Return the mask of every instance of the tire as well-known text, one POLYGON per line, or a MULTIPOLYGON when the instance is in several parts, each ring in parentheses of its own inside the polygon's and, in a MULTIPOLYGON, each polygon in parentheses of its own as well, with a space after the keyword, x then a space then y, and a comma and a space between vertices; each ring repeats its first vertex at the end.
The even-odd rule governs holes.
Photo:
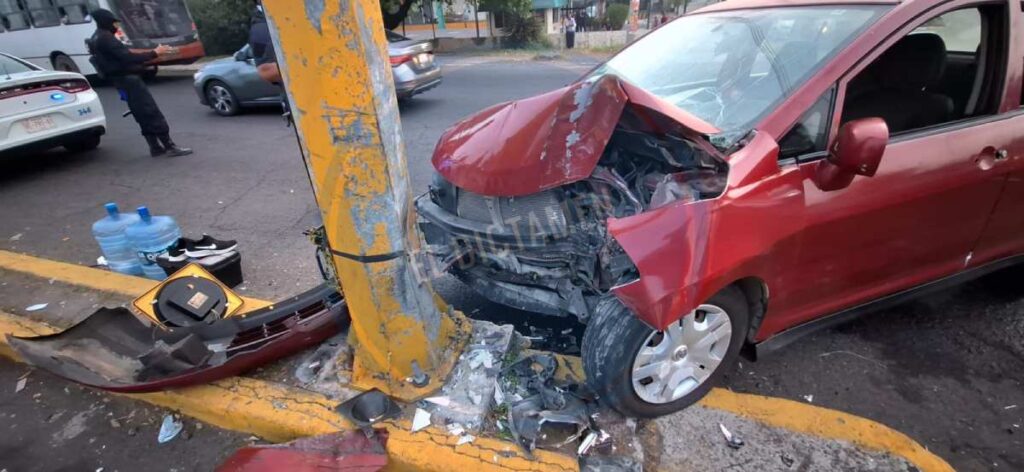
POLYGON ((702 324, 710 333, 696 341, 692 339, 681 348, 664 332, 657 332, 642 322, 616 298, 610 297, 599 303, 584 335, 582 346, 582 357, 588 384, 605 404, 630 417, 653 418, 682 410, 704 397, 736 363, 749 324, 749 308, 742 291, 735 287, 728 287, 712 297, 694 313, 686 316, 673 326, 679 327, 677 339, 686 339, 687 326, 699 333, 702 324), (659 371, 670 380, 674 374, 681 375, 687 367, 694 375, 683 379, 671 392, 657 388, 659 382, 655 376, 634 380, 634 373, 641 349, 646 347, 646 357, 656 360, 647 362, 648 370, 657 370, 654 363, 668 367, 659 371), (699 357, 697 346, 708 343, 707 352, 699 357), (650 354, 659 350, 669 353, 664 360, 658 361, 661 354, 650 354), (730 342, 724 349, 720 344, 726 337, 730 342), (695 324, 698 311, 703 321, 695 324), (731 331, 726 334, 721 326, 728 326, 731 331), (706 364, 718 362, 714 367, 706 364), (717 331, 721 337, 712 336, 717 331), (660 395, 654 391, 667 392, 660 395))
POLYGON ((228 85, 219 80, 211 80, 204 86, 204 93, 209 106, 218 114, 222 116, 232 116, 237 114, 240 110, 237 97, 228 85))
POLYGON ((55 71, 62 71, 80 73, 80 70, 75 62, 68 56, 64 54, 57 54, 50 60, 55 71))
POLYGON ((83 152, 92 150, 98 147, 101 140, 101 136, 97 134, 72 141, 63 144, 63 147, 70 152, 83 152))

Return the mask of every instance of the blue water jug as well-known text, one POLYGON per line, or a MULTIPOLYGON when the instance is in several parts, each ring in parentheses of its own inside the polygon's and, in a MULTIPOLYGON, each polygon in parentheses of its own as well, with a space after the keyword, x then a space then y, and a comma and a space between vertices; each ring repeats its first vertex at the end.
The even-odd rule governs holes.
POLYGON ((104 205, 108 215, 94 223, 92 227, 92 233, 111 269, 117 272, 132 275, 143 275, 143 270, 132 245, 128 240, 125 234, 125 228, 141 220, 136 214, 120 213, 116 204, 112 202, 104 205))
POLYGON ((147 207, 143 206, 138 208, 139 221, 126 228, 125 233, 135 251, 145 276, 155 280, 162 280, 166 278, 166 272, 155 262, 158 256, 167 252, 178 240, 181 236, 181 230, 173 218, 169 216, 152 216, 147 207))

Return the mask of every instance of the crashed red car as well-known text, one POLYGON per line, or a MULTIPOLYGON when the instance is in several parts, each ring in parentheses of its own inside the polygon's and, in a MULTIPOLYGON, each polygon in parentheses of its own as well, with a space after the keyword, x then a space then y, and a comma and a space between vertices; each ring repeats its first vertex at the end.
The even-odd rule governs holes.
POLYGON ((1024 41, 1024 16, 1017 1, 881 1, 729 0, 690 14, 651 32, 576 83, 547 94, 494 106, 454 125, 442 136, 432 159, 438 175, 429 192, 416 201, 428 249, 442 260, 442 266, 490 299, 517 308, 559 316, 575 316, 587 324, 582 353, 588 381, 609 404, 630 415, 655 416, 683 408, 703 396, 744 349, 753 354, 778 347, 815 328, 1016 263, 1024 251, 1024 114, 1020 113, 1024 41))

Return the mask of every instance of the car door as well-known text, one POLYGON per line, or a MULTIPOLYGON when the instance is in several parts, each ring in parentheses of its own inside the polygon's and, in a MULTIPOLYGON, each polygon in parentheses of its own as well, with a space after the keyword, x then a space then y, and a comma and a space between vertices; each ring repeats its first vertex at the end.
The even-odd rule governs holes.
MULTIPOLYGON (((988 101, 980 100, 971 115, 957 109, 951 98, 928 89, 942 82, 939 46, 942 35, 935 32, 936 25, 954 25, 961 40, 984 29, 982 25, 1005 25, 1005 6, 949 9, 916 19, 902 30, 904 34, 877 48, 871 63, 851 70, 816 106, 832 103, 830 132, 833 140, 842 121, 873 116, 884 118, 892 132, 876 175, 856 178, 845 189, 822 191, 816 179, 824 152, 791 156, 803 175, 806 229, 800 235, 800 249, 793 268, 801 282, 788 289, 784 324, 794 324, 906 289, 963 270, 972 248, 985 228, 1002 188, 1002 176, 989 165, 992 158, 1017 139, 1014 132, 995 119, 998 108, 991 104, 1001 93, 999 67, 988 68, 996 81, 982 91, 991 95, 988 101), (933 108, 941 111, 918 116, 914 113, 933 108)), ((788 135, 779 140, 783 158, 792 139, 788 135)), ((998 48, 992 48, 988 59, 1005 62, 1005 56, 999 57, 998 48)))
POLYGON ((246 45, 238 52, 244 54, 245 59, 236 62, 235 69, 235 79, 238 83, 238 87, 234 87, 236 94, 242 102, 265 101, 280 101, 283 91, 280 86, 274 84, 266 81, 259 77, 255 63, 248 45, 246 45))

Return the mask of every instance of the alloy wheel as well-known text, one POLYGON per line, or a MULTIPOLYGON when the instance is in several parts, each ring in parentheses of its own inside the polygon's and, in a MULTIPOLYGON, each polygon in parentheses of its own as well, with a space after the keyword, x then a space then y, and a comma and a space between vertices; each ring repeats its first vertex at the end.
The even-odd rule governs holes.
POLYGON ((210 103, 213 108, 222 113, 227 114, 231 113, 234 108, 234 101, 230 91, 224 86, 215 84, 209 87, 207 94, 210 103))
POLYGON ((721 308, 713 305, 705 304, 671 325, 664 331, 653 331, 647 338, 636 355, 633 365, 632 380, 634 391, 643 401, 654 404, 663 404, 673 402, 695 390, 707 380, 722 362, 729 349, 732 333, 732 322, 727 312, 721 308))

